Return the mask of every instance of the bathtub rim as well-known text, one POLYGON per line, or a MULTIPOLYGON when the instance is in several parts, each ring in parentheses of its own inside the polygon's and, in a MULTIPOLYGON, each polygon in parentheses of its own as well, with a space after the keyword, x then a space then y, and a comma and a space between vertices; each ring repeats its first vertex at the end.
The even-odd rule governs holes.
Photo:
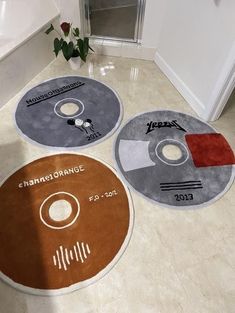
MULTIPOLYGON (((44 23, 39 27, 33 31, 26 37, 21 40, 17 43, 4 54, 2 55, 0 55, 0 62, 2 61, 15 51, 17 48, 24 44, 37 34, 42 31, 45 27, 60 17, 60 12, 59 12, 55 15, 45 23, 44 23)), ((46 37, 46 34, 45 35, 46 37)))

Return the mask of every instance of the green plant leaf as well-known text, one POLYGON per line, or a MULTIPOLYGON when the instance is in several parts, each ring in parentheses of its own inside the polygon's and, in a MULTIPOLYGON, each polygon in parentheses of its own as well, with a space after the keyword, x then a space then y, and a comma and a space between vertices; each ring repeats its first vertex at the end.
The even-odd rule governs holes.
POLYGON ((74 49, 73 52, 72 57, 79 57, 80 55, 79 56, 79 51, 76 49, 74 49))
POLYGON ((79 37, 80 35, 80 33, 79 28, 73 28, 73 34, 75 37, 79 37))
POLYGON ((85 62, 86 62, 86 56, 84 46, 84 41, 82 39, 78 39, 77 41, 78 49, 81 59, 85 62))
POLYGON ((88 45, 88 47, 91 51, 95 52, 93 49, 93 47, 92 49, 90 45, 88 45))
POLYGON ((68 43, 64 41, 62 47, 62 51, 64 56, 67 61, 72 57, 74 49, 74 45, 72 41, 71 41, 67 44, 68 43))
POLYGON ((89 40, 86 36, 84 39, 84 50, 85 56, 87 56, 89 48, 89 40))
POLYGON ((46 33, 47 35, 54 30, 54 26, 51 24, 49 28, 45 31, 45 35, 46 33))
POLYGON ((55 38, 54 41, 54 52, 56 56, 57 57, 60 50, 61 50, 63 40, 62 38, 62 42, 57 38, 55 38))

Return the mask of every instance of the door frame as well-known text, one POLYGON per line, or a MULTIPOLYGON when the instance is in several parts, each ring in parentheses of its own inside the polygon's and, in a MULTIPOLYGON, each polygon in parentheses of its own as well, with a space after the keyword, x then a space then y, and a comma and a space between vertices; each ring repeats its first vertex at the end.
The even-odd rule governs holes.
POLYGON ((210 104, 209 108, 205 111, 204 118, 209 121, 214 121, 218 119, 221 115, 227 103, 230 96, 235 88, 235 43, 234 43, 227 58, 223 67, 213 90, 209 104, 210 104))

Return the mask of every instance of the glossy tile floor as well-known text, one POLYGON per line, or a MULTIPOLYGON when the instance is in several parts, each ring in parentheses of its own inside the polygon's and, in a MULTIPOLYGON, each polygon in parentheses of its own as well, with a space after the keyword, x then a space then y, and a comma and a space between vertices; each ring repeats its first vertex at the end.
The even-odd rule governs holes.
MULTIPOLYGON (((235 313, 235 183, 224 197, 212 205, 201 209, 187 211, 162 208, 149 202, 132 192, 135 211, 135 223, 132 238, 126 251, 114 268, 102 279, 96 283, 86 288, 65 296, 51 298, 31 296, 19 292, 4 283, 0 282, 0 313, 121 313, 235 313)), ((124 117, 123 122, 135 114, 143 111, 164 108, 182 111, 194 115, 189 106, 153 62, 93 55, 85 65, 77 72, 72 72, 64 60, 59 58, 49 66, 34 79, 0 111, 0 160, 1 168, 0 177, 1 181, 15 169, 26 162, 53 153, 40 147, 28 143, 19 137, 13 122, 13 113, 21 96, 27 89, 44 80, 58 76, 76 74, 92 77, 106 83, 118 92, 123 102, 124 108, 124 117)), ((220 132, 224 134, 235 150, 235 93, 230 99, 224 113, 220 119, 212 124, 220 132)), ((83 150, 81 152, 100 158, 113 166, 112 152, 115 133, 111 138, 95 146, 83 150)))

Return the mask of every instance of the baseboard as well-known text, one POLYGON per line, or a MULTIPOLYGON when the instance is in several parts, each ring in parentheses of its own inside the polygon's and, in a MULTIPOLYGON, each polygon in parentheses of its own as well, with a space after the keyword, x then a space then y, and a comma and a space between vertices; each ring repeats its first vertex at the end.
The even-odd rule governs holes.
POLYGON ((144 46, 141 45, 136 43, 131 43, 122 41, 118 41, 102 39, 96 39, 92 38, 91 40, 90 38, 90 44, 91 46, 94 50, 96 54, 111 56, 130 58, 146 60, 150 61, 154 61, 155 51, 156 53, 156 48, 144 46))
POLYGON ((190 89, 181 79, 176 73, 163 58, 158 52, 157 53, 156 51, 154 60, 157 65, 161 70, 164 73, 174 86, 189 104, 192 108, 198 115, 200 118, 205 119, 205 107, 203 104, 190 89))
POLYGON ((235 64, 231 71, 230 75, 227 80, 226 79, 223 88, 219 94, 215 102, 214 101, 214 105, 211 110, 208 114, 208 118, 210 121, 214 121, 218 119, 219 118, 229 99, 235 87, 235 64))
POLYGON ((230 51, 222 69, 219 75, 216 83, 211 94, 211 96, 208 102, 212 105, 210 105, 210 110, 208 110, 208 119, 212 121, 213 121, 217 120, 220 116, 224 108, 225 107, 230 96, 235 87, 235 43, 234 43, 230 51))

